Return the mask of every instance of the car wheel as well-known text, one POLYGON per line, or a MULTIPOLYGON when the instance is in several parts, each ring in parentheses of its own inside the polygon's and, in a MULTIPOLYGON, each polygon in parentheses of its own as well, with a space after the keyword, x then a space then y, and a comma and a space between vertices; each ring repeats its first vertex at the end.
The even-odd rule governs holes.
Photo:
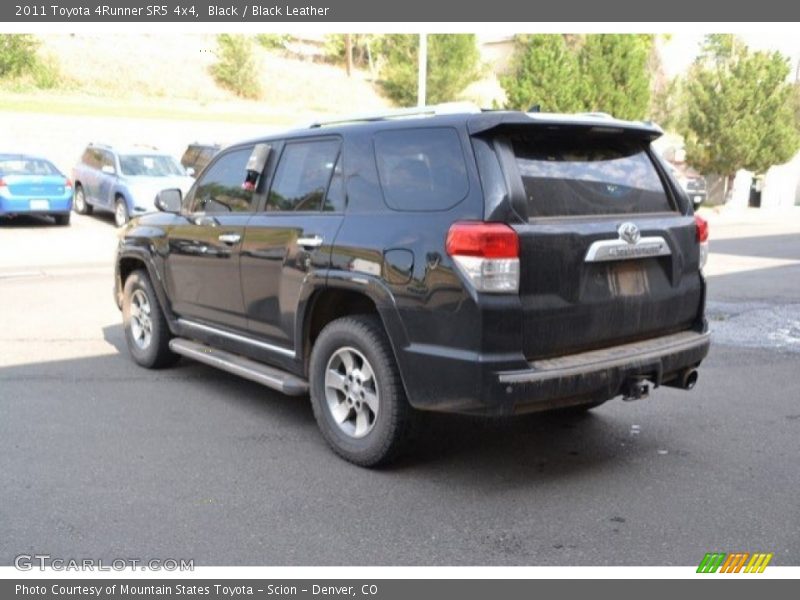
POLYGON ((55 221, 56 225, 61 226, 65 226, 69 225, 70 221, 70 212, 65 214, 58 214, 53 216, 55 221))
POLYGON ((127 205, 125 200, 121 197, 117 197, 115 201, 115 205, 114 212, 115 223, 117 227, 122 227, 127 223, 129 219, 129 215, 127 205))
POLYGON ((81 185, 76 184, 75 188, 74 209, 78 214, 86 215, 91 214, 93 209, 91 205, 88 204, 86 200, 85 193, 81 185))
POLYGON ((407 401, 401 380, 387 336, 379 319, 372 316, 356 316, 338 319, 329 324, 322 330, 313 347, 310 362, 311 399, 315 417, 322 434, 333 450, 348 461, 361 466, 371 467, 387 463, 398 455, 409 437, 413 410, 407 401))
POLYGON ((160 368, 174 364, 179 357, 169 349, 169 342, 172 336, 148 275, 144 270, 136 270, 128 276, 124 285, 122 310, 123 316, 123 325, 127 344, 134 361, 141 366, 148 368, 160 368))

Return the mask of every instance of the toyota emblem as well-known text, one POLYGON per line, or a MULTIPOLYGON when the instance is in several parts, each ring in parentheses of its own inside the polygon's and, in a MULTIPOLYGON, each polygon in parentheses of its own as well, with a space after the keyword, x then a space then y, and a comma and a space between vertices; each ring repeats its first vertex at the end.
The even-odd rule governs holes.
POLYGON ((618 234, 621 240, 633 245, 637 244, 639 242, 641 235, 637 226, 633 223, 629 222, 625 222, 618 227, 618 234))

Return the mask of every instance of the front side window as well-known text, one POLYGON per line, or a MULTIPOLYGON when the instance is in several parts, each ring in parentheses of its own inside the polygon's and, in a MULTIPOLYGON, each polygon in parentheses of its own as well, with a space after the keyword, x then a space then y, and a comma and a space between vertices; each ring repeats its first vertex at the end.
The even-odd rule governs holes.
POLYGON ((662 181, 647 151, 645 143, 635 140, 620 138, 592 138, 580 135, 568 136, 520 135, 511 139, 526 195, 530 217, 571 216, 663 212, 673 210, 662 181))
POLYGON ((111 152, 103 151, 100 154, 101 163, 101 167, 110 167, 116 171, 114 156, 111 152))
POLYGON ((465 160, 457 131, 448 127, 435 127, 378 132, 373 139, 379 176, 386 201, 390 208, 397 210, 428 211, 448 209, 464 199, 469 189, 465 160))
POLYGON ((196 186, 190 208, 191 212, 219 213, 246 212, 251 210, 254 195, 252 190, 245 188, 246 166, 253 147, 247 147, 229 152, 223 155, 205 171, 196 186))
POLYGON ((291 142, 286 144, 281 156, 267 201, 266 211, 319 211, 323 209, 323 202, 336 165, 339 153, 340 143, 338 139, 330 139, 305 142, 291 142))

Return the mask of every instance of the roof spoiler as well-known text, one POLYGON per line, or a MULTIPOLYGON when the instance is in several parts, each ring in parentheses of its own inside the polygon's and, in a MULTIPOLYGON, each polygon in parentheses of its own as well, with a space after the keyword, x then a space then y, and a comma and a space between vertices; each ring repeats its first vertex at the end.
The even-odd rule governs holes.
POLYGON ((509 111, 493 111, 481 113, 470 118, 468 122, 469 134, 476 135, 495 130, 534 127, 544 128, 549 130, 570 129, 576 128, 584 131, 609 134, 619 133, 628 135, 649 141, 653 141, 663 135, 663 130, 657 125, 651 122, 618 120, 604 113, 561 114, 555 113, 529 113, 509 111))

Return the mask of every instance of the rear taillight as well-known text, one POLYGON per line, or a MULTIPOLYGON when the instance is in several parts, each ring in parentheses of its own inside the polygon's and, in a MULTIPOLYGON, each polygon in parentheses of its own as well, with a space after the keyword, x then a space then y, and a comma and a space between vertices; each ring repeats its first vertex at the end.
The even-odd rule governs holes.
POLYGON ((446 243, 446 251, 453 259, 460 271, 477 291, 488 293, 512 293, 518 291, 520 270, 519 257, 519 239, 517 234, 510 226, 500 223, 470 222, 456 222, 449 228, 446 243))
POLYGON ((696 228, 696 239, 699 245, 700 252, 699 263, 702 270, 707 262, 708 254, 708 248, 709 226, 707 221, 699 215, 695 215, 694 217, 696 228))
POLYGON ((67 189, 71 189, 72 187, 72 183, 70 179, 69 178, 65 178, 64 187, 67 189))
POLYGON ((6 182, 0 176, 0 188, 5 187, 7 186, 6 182))

